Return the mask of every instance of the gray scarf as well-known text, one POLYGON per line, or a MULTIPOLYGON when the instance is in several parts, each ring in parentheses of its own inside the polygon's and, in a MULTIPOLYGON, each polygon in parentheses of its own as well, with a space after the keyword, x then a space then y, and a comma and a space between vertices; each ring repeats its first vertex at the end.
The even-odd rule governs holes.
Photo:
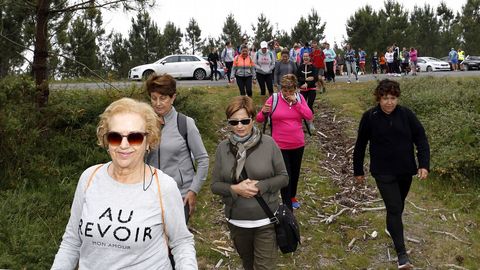
POLYGON ((257 145, 260 140, 262 135, 259 129, 255 125, 249 138, 244 141, 240 141, 238 137, 233 133, 230 134, 229 139, 230 143, 233 147, 234 155, 236 150, 236 163, 234 169, 235 176, 235 180, 238 182, 240 176, 242 172, 245 165, 247 150, 257 145))

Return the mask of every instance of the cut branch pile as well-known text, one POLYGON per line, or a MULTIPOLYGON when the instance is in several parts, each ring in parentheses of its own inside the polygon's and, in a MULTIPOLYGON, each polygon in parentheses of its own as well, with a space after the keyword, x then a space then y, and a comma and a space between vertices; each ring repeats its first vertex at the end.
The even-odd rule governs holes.
POLYGON ((334 195, 323 199, 323 203, 327 205, 335 205, 341 208, 333 214, 325 216, 321 221, 327 224, 331 223, 342 214, 348 212, 354 213, 364 211, 381 211, 385 209, 378 198, 377 190, 374 186, 366 185, 358 185, 353 177, 353 152, 355 139, 346 136, 346 127, 354 125, 348 120, 338 120, 334 109, 322 103, 318 103, 319 111, 321 111, 321 115, 315 119, 315 124, 318 129, 316 138, 320 143, 320 147, 326 155, 326 158, 320 162, 320 167, 329 173, 333 183, 341 190, 334 195), (378 208, 370 205, 376 203, 378 208))

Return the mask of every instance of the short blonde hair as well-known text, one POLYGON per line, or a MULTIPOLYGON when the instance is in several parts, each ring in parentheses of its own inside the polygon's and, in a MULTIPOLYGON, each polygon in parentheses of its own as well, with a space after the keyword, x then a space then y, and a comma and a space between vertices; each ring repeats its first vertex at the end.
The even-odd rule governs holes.
POLYGON ((97 144, 102 147, 107 147, 104 137, 109 131, 109 121, 112 117, 114 115, 122 113, 137 113, 145 120, 147 137, 147 145, 152 148, 158 145, 160 141, 160 128, 161 128, 158 116, 149 104, 129 98, 122 98, 111 103, 100 116, 100 120, 97 126, 97 144))
POLYGON ((294 74, 285 74, 287 75, 283 75, 281 79, 281 85, 282 89, 296 89, 298 83, 297 78, 294 74))

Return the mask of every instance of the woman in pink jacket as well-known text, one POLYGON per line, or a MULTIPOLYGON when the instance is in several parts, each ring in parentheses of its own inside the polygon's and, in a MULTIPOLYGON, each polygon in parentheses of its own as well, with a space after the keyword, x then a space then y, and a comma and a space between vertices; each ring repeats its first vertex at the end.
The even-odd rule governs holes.
POLYGON ((270 118, 272 133, 272 137, 281 150, 289 177, 289 183, 287 187, 281 189, 282 202, 290 208, 299 208, 300 205, 296 198, 297 188, 305 142, 302 124, 303 119, 309 121, 313 119, 313 114, 306 102, 303 96, 297 93, 297 79, 295 75, 291 74, 287 74, 282 77, 281 82, 281 92, 274 94, 268 98, 261 110, 256 117, 257 122, 263 122, 270 118))

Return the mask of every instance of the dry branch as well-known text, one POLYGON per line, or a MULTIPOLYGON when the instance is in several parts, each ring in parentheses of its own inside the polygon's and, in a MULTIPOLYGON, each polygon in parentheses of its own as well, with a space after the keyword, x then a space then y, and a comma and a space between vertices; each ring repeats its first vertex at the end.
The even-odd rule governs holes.
POLYGON ((364 208, 360 208, 361 211, 382 211, 386 209, 385 206, 381 206, 381 207, 364 208))
POLYGON ((453 234, 449 232, 433 230, 430 231, 432 232, 442 234, 449 236, 460 242, 470 245, 473 243, 471 243, 461 239, 453 234))
POLYGON ((463 270, 468 270, 468 268, 467 268, 453 264, 444 264, 443 266, 450 268, 453 268, 463 270))
POLYGON ((408 200, 406 201, 408 202, 417 209, 423 211, 427 211, 429 210, 419 207, 412 202, 408 200))

